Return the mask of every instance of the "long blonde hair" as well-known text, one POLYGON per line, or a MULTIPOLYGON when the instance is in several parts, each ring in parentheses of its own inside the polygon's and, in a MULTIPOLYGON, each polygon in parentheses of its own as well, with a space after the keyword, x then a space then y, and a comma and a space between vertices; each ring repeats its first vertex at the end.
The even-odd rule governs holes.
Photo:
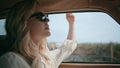
MULTIPOLYGON (((40 58, 36 60, 35 58, 38 57, 38 54, 41 48, 40 45, 46 45, 47 41, 46 43, 46 39, 42 39, 44 40, 42 42, 44 43, 39 44, 39 46, 37 47, 32 44, 31 41, 29 30, 27 27, 26 21, 30 16, 30 15, 36 11, 32 10, 34 5, 37 4, 37 1, 33 0, 24 0, 24 1, 19 3, 16 5, 11 9, 10 10, 8 13, 8 15, 6 21, 6 26, 5 24, 7 35, 7 39, 10 47, 9 48, 10 52, 11 50, 18 53, 19 53, 29 60, 31 63, 29 64, 32 64, 32 67, 37 67, 34 65, 38 65, 35 63, 39 62, 40 64, 40 58)), ((48 60, 49 58, 46 56, 44 57, 48 60)), ((41 65, 36 66, 38 67, 41 65)))

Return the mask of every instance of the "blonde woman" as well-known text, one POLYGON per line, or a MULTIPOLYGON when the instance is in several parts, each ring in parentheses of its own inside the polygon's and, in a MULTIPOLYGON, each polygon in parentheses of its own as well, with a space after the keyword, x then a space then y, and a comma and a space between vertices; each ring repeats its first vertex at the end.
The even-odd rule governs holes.
POLYGON ((26 0, 20 3, 19 3, 12 8, 9 12, 6 20, 6 24, 7 40, 8 45, 7 50, 0 58, 0 68, 58 68, 61 62, 71 54, 75 49, 77 45, 76 41, 74 37, 74 17, 71 12, 66 14, 66 18, 68 21, 69 25, 69 29, 67 38, 60 48, 50 51, 48 47, 47 46, 47 42, 46 38, 50 36, 51 35, 50 30, 48 23, 49 23, 49 19, 48 19, 46 14, 43 13, 45 12, 41 12, 38 7, 39 7, 39 2, 38 2, 34 0, 26 0))

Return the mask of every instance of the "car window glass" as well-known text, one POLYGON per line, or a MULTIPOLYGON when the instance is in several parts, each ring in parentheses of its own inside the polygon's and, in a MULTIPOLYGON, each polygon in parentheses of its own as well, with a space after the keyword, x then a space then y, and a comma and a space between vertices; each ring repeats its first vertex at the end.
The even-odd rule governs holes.
POLYGON ((5 28, 5 19, 0 19, 0 35, 6 35, 5 28))
MULTIPOLYGON (((76 12, 78 13, 73 13, 75 16, 75 29, 76 39, 78 42, 78 46, 77 48, 71 56, 65 60, 63 61, 66 62, 83 62, 103 63, 120 63, 120 54, 119 56, 120 50, 120 26, 112 17, 107 14, 103 12, 76 12)), ((49 15, 50 21, 49 26, 50 24, 51 32, 51 37, 48 38, 49 44, 51 46, 53 45, 52 49, 59 47, 61 43, 66 39, 68 31, 68 24, 65 15, 65 13, 61 13, 57 14, 53 14, 49 15), (59 46, 55 46, 57 43, 59 46)))

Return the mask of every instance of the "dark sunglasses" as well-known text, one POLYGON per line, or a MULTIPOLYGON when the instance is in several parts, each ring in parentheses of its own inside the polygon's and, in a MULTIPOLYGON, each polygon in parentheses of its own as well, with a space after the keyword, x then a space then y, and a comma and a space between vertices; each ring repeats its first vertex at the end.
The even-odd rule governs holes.
POLYGON ((33 14, 29 17, 31 18, 34 17, 39 20, 43 22, 49 22, 48 15, 46 15, 41 12, 37 12, 33 14))

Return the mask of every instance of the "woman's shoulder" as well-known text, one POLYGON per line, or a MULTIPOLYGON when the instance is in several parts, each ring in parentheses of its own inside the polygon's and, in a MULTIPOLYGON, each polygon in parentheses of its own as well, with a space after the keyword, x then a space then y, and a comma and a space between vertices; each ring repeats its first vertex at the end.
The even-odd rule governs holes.
POLYGON ((22 66, 20 67, 21 68, 21 67, 26 67, 26 68, 29 68, 29 66, 28 63, 24 60, 24 58, 18 54, 14 52, 8 52, 8 53, 6 53, 0 57, 0 66, 2 66, 4 68, 5 67, 5 68, 19 68, 18 65, 22 66), (6 66, 8 66, 6 67, 6 66), (7 65, 6 65, 7 64, 7 65))
POLYGON ((0 57, 0 59, 5 58, 10 59, 14 58, 15 60, 16 57, 20 57, 19 56, 17 53, 13 52, 8 52, 4 54, 0 57))
POLYGON ((0 62, 10 63, 13 62, 17 62, 25 60, 24 59, 22 56, 14 52, 8 52, 4 54, 0 57, 0 62))
POLYGON ((8 52, 4 54, 0 57, 0 59, 3 58, 12 58, 17 56, 17 54, 13 52, 8 52))

